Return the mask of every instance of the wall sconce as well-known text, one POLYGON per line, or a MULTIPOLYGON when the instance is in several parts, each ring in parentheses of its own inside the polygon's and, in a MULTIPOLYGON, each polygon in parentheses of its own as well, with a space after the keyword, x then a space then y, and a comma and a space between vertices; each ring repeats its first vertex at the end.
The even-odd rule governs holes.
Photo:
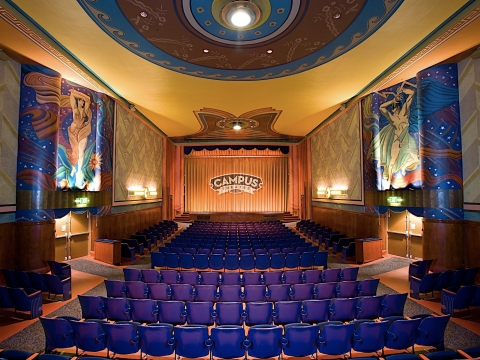
POLYGON ((147 193, 145 194, 147 194, 147 198, 152 198, 156 196, 157 196, 157 191, 155 190, 149 190, 147 187, 146 189, 147 193))
POLYGON ((138 198, 139 197, 145 199, 152 198, 158 195, 156 190, 149 190, 148 187, 146 187, 142 189, 128 190, 128 197, 134 197, 138 198))
POLYGON ((148 188, 146 188, 142 189, 128 190, 128 197, 139 197, 146 198, 146 189, 148 188))
POLYGON ((339 199, 346 198, 348 194, 346 189, 336 189, 329 186, 328 186, 324 189, 319 189, 317 190, 317 194, 319 198, 335 199, 339 199))

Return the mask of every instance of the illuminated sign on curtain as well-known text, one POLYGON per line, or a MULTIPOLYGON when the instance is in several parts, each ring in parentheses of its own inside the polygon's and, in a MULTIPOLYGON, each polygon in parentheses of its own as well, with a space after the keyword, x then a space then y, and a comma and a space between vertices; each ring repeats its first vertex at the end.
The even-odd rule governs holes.
POLYGON ((223 174, 210 179, 210 186, 214 191, 218 191, 219 195, 224 193, 229 192, 233 194, 239 194, 243 192, 249 193, 253 195, 254 191, 258 191, 262 188, 263 182, 262 178, 253 175, 245 174, 223 174))

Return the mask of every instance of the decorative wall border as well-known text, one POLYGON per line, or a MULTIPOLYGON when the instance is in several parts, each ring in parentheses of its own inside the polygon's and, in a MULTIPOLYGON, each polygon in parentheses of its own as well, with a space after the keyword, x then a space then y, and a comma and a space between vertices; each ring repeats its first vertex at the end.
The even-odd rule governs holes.
POLYGON ((479 17, 480 17, 480 5, 466 16, 456 23, 454 25, 417 53, 406 62, 395 70, 381 81, 369 89, 367 92, 368 93, 374 92, 380 90, 388 83, 408 68, 446 41, 471 23, 479 17))
POLYGON ((111 94, 111 92, 101 85, 75 64, 67 57, 45 40, 5 8, 0 5, 0 17, 2 18, 13 27, 41 48, 73 71, 98 90, 104 93, 111 94))

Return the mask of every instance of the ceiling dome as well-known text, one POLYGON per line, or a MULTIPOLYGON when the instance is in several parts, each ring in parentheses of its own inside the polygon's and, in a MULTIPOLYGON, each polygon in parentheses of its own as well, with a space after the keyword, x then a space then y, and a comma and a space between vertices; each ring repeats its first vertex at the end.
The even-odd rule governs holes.
POLYGON ((139 56, 160 66, 189 75, 212 79, 227 80, 250 80, 269 79, 291 75, 319 66, 339 56, 353 48, 377 30, 394 13, 403 0, 337 0, 333 1, 285 0, 251 0, 247 12, 255 14, 255 20, 244 28, 237 28, 228 22, 229 7, 233 7, 231 0, 174 0, 160 3, 156 0, 102 2, 91 0, 78 0, 90 17, 108 34, 119 43, 139 56))

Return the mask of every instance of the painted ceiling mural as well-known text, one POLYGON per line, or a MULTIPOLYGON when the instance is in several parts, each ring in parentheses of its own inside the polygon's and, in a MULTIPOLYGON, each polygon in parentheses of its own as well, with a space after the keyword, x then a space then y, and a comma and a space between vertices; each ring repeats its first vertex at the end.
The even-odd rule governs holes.
POLYGON ((404 0, 337 0, 333 1, 285 0, 252 0, 262 11, 258 23, 244 30, 231 30, 221 17, 221 11, 231 0, 177 0, 169 1, 147 0, 118 0, 114 1, 76 0, 99 27, 117 42, 137 55, 155 64, 174 71, 203 78, 225 80, 249 80, 270 79, 291 75, 317 67, 337 57, 350 50, 374 33, 398 8, 404 0))
POLYGON ((264 108, 249 111, 238 116, 218 109, 204 108, 194 113, 202 127, 199 132, 190 136, 180 137, 172 137, 171 140, 176 143, 186 143, 190 144, 196 142, 206 143, 220 140, 237 140, 257 142, 259 141, 280 142, 297 142, 302 141, 303 137, 290 136, 276 132, 273 128, 276 121, 281 114, 281 110, 277 110, 272 108, 264 108), (234 125, 240 126, 242 131, 235 131, 234 125))

